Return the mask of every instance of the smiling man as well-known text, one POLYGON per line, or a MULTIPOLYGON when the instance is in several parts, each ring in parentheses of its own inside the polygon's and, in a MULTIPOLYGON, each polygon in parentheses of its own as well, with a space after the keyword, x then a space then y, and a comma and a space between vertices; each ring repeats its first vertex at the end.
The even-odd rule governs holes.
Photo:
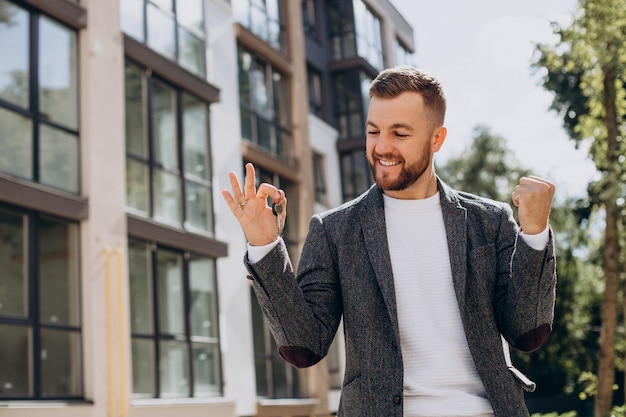
POLYGON ((519 226, 514 219, 509 205, 451 189, 435 174, 433 157, 445 142, 447 132, 444 126, 446 100, 438 80, 412 67, 398 67, 381 72, 370 86, 366 151, 376 184, 355 200, 312 218, 296 275, 279 232, 288 205, 283 192, 266 183, 256 188, 254 167, 248 163, 243 190, 234 172, 230 174, 232 193, 224 189, 223 196, 240 223, 249 242, 245 262, 261 307, 268 320, 282 356, 297 367, 311 366, 324 358, 343 317, 347 360, 339 412, 340 417, 386 416, 411 417, 489 416, 528 417, 522 390, 534 390, 534 384, 511 365, 508 345, 525 352, 540 348, 552 329, 556 279, 553 236, 548 221, 555 186, 537 176, 521 178, 511 197, 518 209, 519 226), (268 198, 283 205, 278 227, 272 209, 266 204, 268 198))

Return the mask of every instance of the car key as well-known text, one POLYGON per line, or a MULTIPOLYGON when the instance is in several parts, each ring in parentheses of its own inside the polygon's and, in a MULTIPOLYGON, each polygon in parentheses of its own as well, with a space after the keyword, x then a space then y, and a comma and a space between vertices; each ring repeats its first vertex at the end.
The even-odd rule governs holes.
POLYGON ((277 236, 281 235, 280 234, 280 230, 282 215, 283 208, 282 205, 282 199, 281 202, 272 204, 272 211, 273 213, 276 217, 276 226, 277 236))

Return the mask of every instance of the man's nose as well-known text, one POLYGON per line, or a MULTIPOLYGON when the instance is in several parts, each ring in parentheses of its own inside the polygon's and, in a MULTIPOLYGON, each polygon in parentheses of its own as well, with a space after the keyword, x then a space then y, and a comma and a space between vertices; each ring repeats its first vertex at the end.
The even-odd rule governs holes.
POLYGON ((377 153, 382 154, 388 152, 393 148, 391 135, 389 133, 381 131, 375 148, 377 153))

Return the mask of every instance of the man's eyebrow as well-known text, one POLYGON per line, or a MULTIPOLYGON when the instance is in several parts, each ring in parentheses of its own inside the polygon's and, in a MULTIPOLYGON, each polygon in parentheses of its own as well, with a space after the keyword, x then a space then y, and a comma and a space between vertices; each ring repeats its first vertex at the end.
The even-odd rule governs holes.
MULTIPOLYGON (((391 126, 391 129, 406 129, 412 131, 414 130, 413 127, 408 124, 402 123, 396 123, 391 126)), ((378 128, 378 126, 373 122, 369 120, 367 120, 366 125, 378 128)))

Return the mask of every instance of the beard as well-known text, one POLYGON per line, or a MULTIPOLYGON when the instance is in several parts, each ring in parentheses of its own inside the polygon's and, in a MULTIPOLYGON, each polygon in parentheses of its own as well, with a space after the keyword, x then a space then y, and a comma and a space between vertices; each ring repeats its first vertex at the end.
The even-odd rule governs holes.
POLYGON ((369 162, 373 177, 377 186, 384 191, 398 191, 405 190, 416 182, 424 173, 429 168, 433 153, 429 147, 426 147, 417 161, 413 164, 407 165, 405 159, 391 154, 378 154, 374 152, 370 155, 366 155, 369 162), (378 162, 378 158, 396 160, 400 161, 401 169, 400 173, 396 176, 392 176, 386 172, 379 172, 377 168, 379 167, 378 162))

